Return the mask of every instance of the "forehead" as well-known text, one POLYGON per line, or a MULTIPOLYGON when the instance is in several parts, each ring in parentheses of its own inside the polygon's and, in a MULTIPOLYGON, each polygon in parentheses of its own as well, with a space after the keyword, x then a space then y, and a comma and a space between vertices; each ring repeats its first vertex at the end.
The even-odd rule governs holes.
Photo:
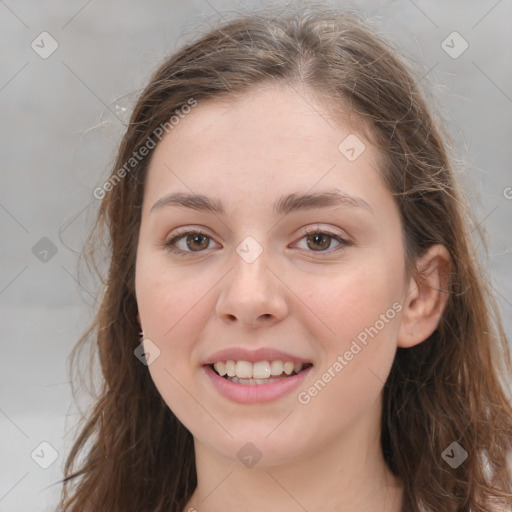
POLYGON ((267 197, 294 191, 322 190, 342 185, 351 189, 354 194, 361 195, 365 189, 382 187, 377 152, 360 132, 356 133, 349 123, 340 122, 338 115, 335 121, 330 112, 305 90, 272 86, 260 88, 240 97, 218 99, 201 102, 170 131, 157 146, 152 157, 148 172, 145 195, 157 200, 165 191, 208 194, 211 190, 222 191, 226 201, 260 201, 267 197))

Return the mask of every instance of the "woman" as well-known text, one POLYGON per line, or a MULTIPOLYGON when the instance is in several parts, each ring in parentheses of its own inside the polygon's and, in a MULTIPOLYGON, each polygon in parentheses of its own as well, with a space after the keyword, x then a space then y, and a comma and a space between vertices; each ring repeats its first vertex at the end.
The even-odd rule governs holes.
POLYGON ((105 386, 67 460, 65 484, 77 478, 74 490, 63 489, 61 511, 199 511, 238 510, 478 511, 503 510, 512 504, 511 473, 507 464, 512 436, 512 416, 504 382, 511 377, 510 356, 495 299, 487 288, 473 250, 460 190, 454 180, 444 135, 435 122, 408 69, 394 51, 354 17, 344 13, 302 9, 290 16, 247 16, 225 23, 169 58, 153 76, 135 106, 111 176, 94 194, 103 200, 88 246, 94 252, 99 234, 107 231, 111 261, 101 305, 94 321, 79 343, 96 339, 105 386), (88 455, 79 469, 72 469, 81 451, 88 455))

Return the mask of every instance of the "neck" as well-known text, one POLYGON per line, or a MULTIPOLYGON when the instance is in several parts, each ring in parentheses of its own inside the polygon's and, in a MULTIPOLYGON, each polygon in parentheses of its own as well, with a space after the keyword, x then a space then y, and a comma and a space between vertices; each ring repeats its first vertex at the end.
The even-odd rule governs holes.
POLYGON ((243 510, 247 512, 280 512, 284 510, 335 512, 400 512, 402 499, 402 485, 392 474, 384 461, 380 444, 380 431, 352 428, 352 432, 347 432, 309 453, 304 453, 283 464, 265 464, 265 456, 251 468, 246 467, 238 461, 223 456, 195 440, 198 486, 183 512, 224 512, 228 510, 243 510))

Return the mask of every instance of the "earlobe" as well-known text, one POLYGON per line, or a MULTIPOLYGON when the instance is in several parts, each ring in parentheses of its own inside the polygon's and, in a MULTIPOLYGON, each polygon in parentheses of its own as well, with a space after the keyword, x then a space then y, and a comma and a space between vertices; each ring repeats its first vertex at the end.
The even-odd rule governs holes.
POLYGON ((437 329, 448 299, 448 291, 450 267, 450 256, 446 248, 442 245, 432 245, 428 250, 416 263, 416 271, 411 278, 407 295, 404 301, 402 317, 397 343, 399 347, 408 348, 416 345, 424 341, 437 329))

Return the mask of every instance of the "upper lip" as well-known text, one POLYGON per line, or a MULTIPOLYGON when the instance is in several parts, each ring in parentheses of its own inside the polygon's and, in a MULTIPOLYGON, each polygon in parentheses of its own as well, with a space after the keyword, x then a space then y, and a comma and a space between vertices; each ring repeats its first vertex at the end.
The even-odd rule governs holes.
POLYGON ((303 363, 310 363, 311 361, 307 359, 287 353, 271 348, 262 348, 251 351, 241 347, 235 347, 233 348, 225 349, 217 352, 208 357, 202 364, 205 365, 213 364, 220 361, 234 360, 235 361, 246 361, 251 362, 280 360, 284 362, 303 363))

